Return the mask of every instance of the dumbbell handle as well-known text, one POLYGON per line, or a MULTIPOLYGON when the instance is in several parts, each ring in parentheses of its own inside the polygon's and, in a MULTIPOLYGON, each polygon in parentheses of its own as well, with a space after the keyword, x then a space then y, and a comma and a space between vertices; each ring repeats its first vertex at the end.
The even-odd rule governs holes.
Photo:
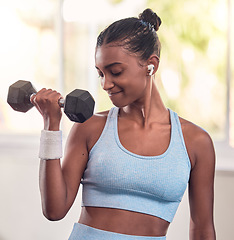
MULTIPOLYGON (((59 97, 58 103, 61 108, 64 108, 65 100, 65 99, 61 97, 60 99, 59 97)), ((30 100, 31 102, 31 98, 35 95, 37 94, 35 93, 33 93, 32 95, 31 93, 30 100)))

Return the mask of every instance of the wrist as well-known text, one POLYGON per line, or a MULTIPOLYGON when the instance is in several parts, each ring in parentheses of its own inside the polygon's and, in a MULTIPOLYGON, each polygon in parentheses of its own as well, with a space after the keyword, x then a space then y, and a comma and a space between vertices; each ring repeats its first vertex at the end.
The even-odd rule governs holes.
POLYGON ((54 131, 42 130, 41 132, 40 145, 39 154, 39 158, 45 160, 59 159, 62 158, 63 153, 62 146, 62 131, 54 131))
POLYGON ((57 121, 49 120, 44 120, 44 130, 49 131, 59 131, 60 129, 60 121, 56 120, 57 121))

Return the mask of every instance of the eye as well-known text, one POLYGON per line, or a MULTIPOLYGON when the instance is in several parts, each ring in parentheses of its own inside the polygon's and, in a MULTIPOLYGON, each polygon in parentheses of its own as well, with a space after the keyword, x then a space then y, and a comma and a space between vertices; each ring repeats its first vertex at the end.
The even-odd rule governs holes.
POLYGON ((118 72, 111 72, 112 75, 116 77, 121 75, 122 73, 122 71, 118 72))
POLYGON ((98 71, 98 78, 103 78, 104 77, 103 73, 99 70, 98 71))

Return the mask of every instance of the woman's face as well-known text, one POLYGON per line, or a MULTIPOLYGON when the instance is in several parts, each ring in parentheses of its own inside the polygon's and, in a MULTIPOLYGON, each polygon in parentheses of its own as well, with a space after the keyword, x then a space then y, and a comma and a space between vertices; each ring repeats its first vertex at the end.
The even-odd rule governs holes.
POLYGON ((140 65, 140 61, 139 57, 129 54, 123 47, 110 45, 107 44, 97 48, 95 56, 96 67, 100 78, 102 87, 108 94, 111 100, 115 106, 122 107, 139 101, 143 98, 146 88, 147 78, 147 65, 148 64, 144 63, 140 65))

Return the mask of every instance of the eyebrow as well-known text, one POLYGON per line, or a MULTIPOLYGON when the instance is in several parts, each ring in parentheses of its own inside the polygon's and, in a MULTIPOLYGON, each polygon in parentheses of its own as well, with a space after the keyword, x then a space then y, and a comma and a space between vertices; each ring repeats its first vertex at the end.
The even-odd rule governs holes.
MULTIPOLYGON (((118 65, 122 63, 119 62, 116 62, 109 64, 103 67, 106 69, 107 69, 115 65, 118 65)), ((98 69, 100 69, 96 66, 94 66, 98 69)))

